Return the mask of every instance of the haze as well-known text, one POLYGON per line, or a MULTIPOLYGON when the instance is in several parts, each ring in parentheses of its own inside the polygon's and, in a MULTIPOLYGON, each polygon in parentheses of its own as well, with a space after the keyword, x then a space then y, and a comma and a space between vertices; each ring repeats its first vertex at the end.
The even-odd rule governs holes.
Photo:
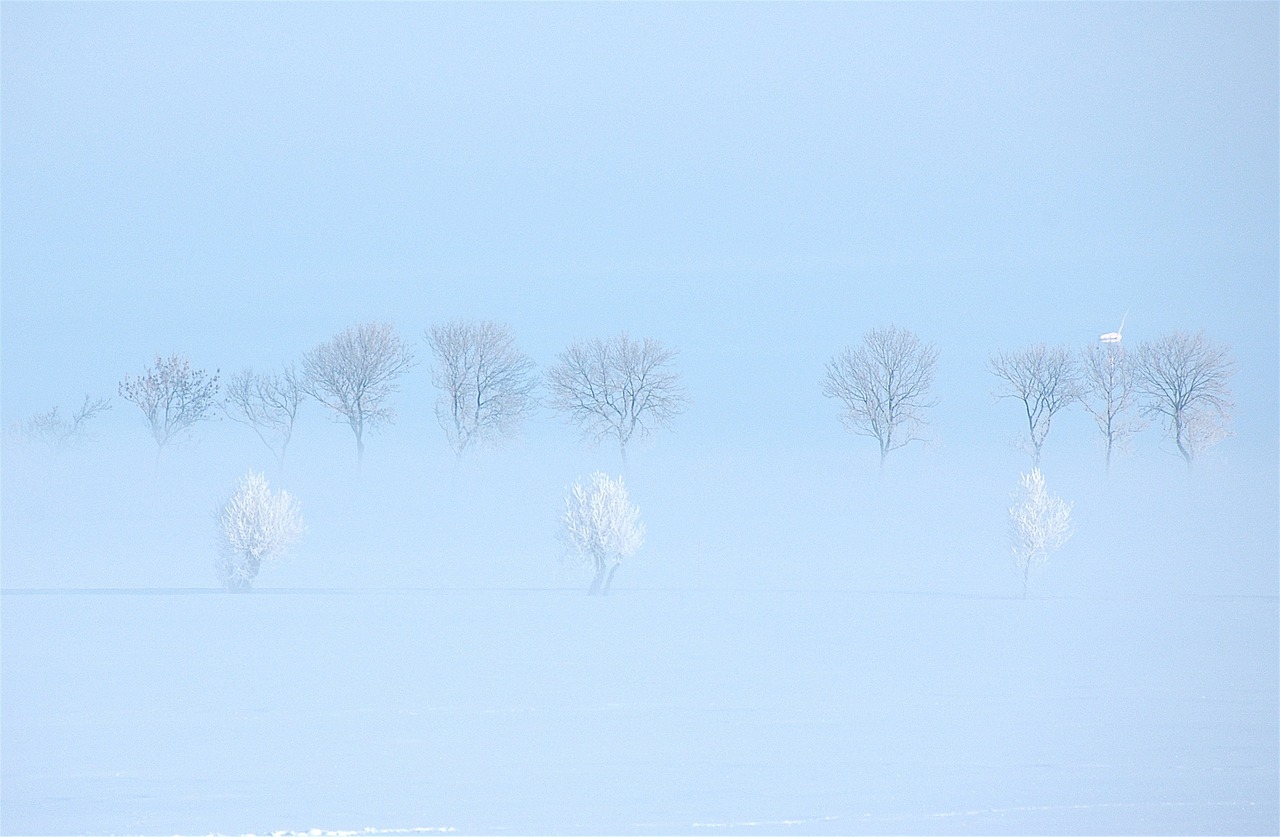
POLYGON ((0 8, 3 504, 0 534, 0 832, 10 834, 405 833, 1277 833, 1278 815, 1280 188, 1280 25, 1275 4, 5 4, 0 8), (1005 541, 1009 498, 1031 460, 1012 443, 1025 423, 1016 403, 994 400, 989 354, 1037 343, 1081 347, 1118 328, 1126 348, 1180 329, 1231 347, 1232 434, 1189 469, 1154 424, 1105 472, 1094 421, 1077 405, 1054 420, 1041 464, 1051 491, 1074 503, 1075 535, 1023 589, 1005 541), (543 373, 571 341, 626 333, 671 347, 691 406, 666 430, 626 453, 589 443, 545 405, 506 446, 454 456, 436 419, 425 329, 455 319, 501 321, 543 373), (159 457, 139 409, 116 395, 121 379, 174 352, 209 372, 276 371, 350 325, 391 321, 420 361, 399 382, 395 422, 370 437, 359 474, 351 431, 306 401, 283 468, 245 425, 205 421, 159 457), (940 351, 928 441, 891 452, 881 475, 875 441, 846 433, 821 385, 825 363, 872 327, 907 327, 940 351), (623 476, 649 535, 603 598, 563 571, 557 529, 567 486, 596 469, 623 476), (309 531, 289 556, 265 565, 248 595, 218 588, 214 512, 250 468, 298 498, 309 531), (22 439, 21 424, 53 407, 69 413, 88 395, 112 401, 74 448, 54 455, 22 439))

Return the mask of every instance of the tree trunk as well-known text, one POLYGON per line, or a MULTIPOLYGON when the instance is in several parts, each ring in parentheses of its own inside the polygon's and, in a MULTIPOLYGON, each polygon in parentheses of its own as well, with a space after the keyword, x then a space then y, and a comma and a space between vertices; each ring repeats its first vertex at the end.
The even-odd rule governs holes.
POLYGON ((1183 444, 1184 425, 1181 419, 1181 414, 1180 412, 1174 417, 1175 443, 1180 453, 1183 457, 1189 469, 1193 466, 1193 455, 1183 444))
POLYGON ((248 572, 243 575, 233 572, 225 580, 225 587, 229 592, 240 593, 251 592, 253 581, 258 573, 261 563, 261 559, 250 555, 245 557, 245 562, 248 572))
POLYGON ((619 565, 620 564, 615 563, 610 568, 601 593, 603 595, 608 595, 614 575, 619 565))
POLYGON ((602 556, 598 555, 593 555, 594 573, 593 579, 589 591, 589 595, 599 595, 604 581, 606 566, 602 556))

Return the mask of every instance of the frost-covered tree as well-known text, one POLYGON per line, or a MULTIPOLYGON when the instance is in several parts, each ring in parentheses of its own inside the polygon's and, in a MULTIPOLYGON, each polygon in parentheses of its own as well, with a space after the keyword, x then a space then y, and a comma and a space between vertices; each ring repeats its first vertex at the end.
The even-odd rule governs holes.
POLYGON ((607 594, 618 566, 642 546, 646 530, 639 520, 639 509, 631 503, 621 477, 613 478, 602 472, 594 472, 584 480, 576 481, 565 498, 565 511, 561 519, 561 537, 572 561, 592 574, 590 595, 607 594))
POLYGON ((1013 503, 1009 510, 1009 541, 1017 569, 1022 577, 1024 598, 1027 593, 1030 573, 1047 562, 1048 555, 1063 546, 1072 536, 1071 519, 1072 505, 1049 493, 1042 473, 1038 467, 1020 477, 1018 490, 1013 495, 1013 503))
POLYGON ((1135 372, 1137 389, 1144 399, 1144 412, 1150 417, 1163 419, 1167 435, 1172 439, 1189 468, 1201 452, 1229 435, 1228 427, 1232 405, 1228 381, 1236 368, 1227 347, 1214 345, 1202 332, 1194 334, 1178 331, 1139 346, 1135 372))
POLYGON ((104 398, 93 398, 87 394, 81 406, 68 416, 61 415, 57 406, 46 412, 35 415, 13 428, 17 436, 25 441, 43 446, 50 453, 57 453, 70 449, 85 436, 85 426, 93 417, 111 408, 110 402, 104 398))
POLYGON ((246 368, 227 382, 224 410, 231 419, 249 426, 273 454, 282 469, 300 405, 305 398, 301 380, 291 364, 280 374, 255 374, 252 369, 246 368))
POLYGON ((823 383, 823 395, 840 399, 845 407, 840 419, 851 432, 876 439, 879 446, 881 469, 889 452, 924 438, 925 412, 937 403, 928 396, 936 368, 938 353, 936 348, 923 342, 910 331, 892 326, 868 331, 858 348, 848 348, 827 363, 827 373, 823 383))
POLYGON ((239 482, 236 489, 218 512, 217 527, 219 554, 216 564, 217 576, 228 591, 246 591, 250 589, 263 561, 282 556, 301 536, 305 530, 298 502, 285 491, 272 492, 264 475, 250 470, 239 482))
POLYGON ((167 358, 157 355, 154 365, 146 369, 143 375, 135 377, 127 376, 120 382, 118 389, 120 396, 138 406, 144 415, 157 446, 157 464, 163 450, 195 424, 213 417, 218 403, 217 397, 219 386, 217 369, 212 375, 201 369, 194 369, 185 357, 174 354, 167 358))
POLYGON ((1042 450, 1054 416, 1079 398, 1080 394, 1078 367, 1072 352, 1068 347, 1051 348, 1040 344, 1015 351, 1000 352, 991 356, 988 365, 989 371, 1001 380, 1001 384, 994 394, 998 399, 1011 398, 1018 400, 1023 406, 1028 428, 1025 444, 1032 457, 1034 466, 1038 467, 1042 450))
POLYGON ((644 437, 667 425, 687 407, 688 401, 679 383, 679 375, 674 366, 676 352, 649 338, 636 342, 625 333, 613 338, 574 342, 563 352, 547 374, 552 406, 581 428, 584 437, 596 441, 614 439, 625 463, 627 444, 636 436, 644 437))
POLYGON ((357 449, 357 469, 362 464, 365 432, 393 420, 395 414, 390 402, 391 395, 398 390, 396 379, 414 365, 414 357, 409 345, 399 337, 392 324, 373 322, 349 328, 303 355, 303 391, 336 413, 336 420, 346 422, 354 433, 357 449))
POLYGON ((1109 473, 1114 452, 1123 448, 1127 440, 1145 426, 1136 413, 1137 395, 1132 357, 1117 343, 1089 344, 1083 352, 1081 384, 1083 406, 1093 417, 1103 440, 1107 473, 1109 473))
POLYGON ((489 321, 475 323, 456 321, 429 329, 425 338, 433 353, 432 382, 440 392, 436 405, 437 418, 458 459, 469 446, 494 443, 515 433, 537 404, 532 394, 536 387, 535 364, 517 346, 508 326, 489 321))

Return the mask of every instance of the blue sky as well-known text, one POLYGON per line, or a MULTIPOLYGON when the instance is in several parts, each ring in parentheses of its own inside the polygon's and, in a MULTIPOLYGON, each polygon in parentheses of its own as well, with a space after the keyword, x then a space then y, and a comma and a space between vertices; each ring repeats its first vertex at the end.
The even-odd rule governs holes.
POLYGON ((817 395, 823 362, 871 326, 895 322, 940 345, 942 410, 956 440, 991 420, 987 353, 1036 341, 1084 343, 1130 312, 1125 335, 1135 341, 1175 328, 1203 329, 1236 349, 1240 438, 1275 450, 1277 398, 1277 8, 1275 4, 3 4, 3 418, 6 423, 90 393, 109 395, 156 352, 182 351, 207 367, 277 366, 353 322, 390 318, 415 340, 427 325, 457 316, 505 319, 541 366, 571 339, 628 330, 678 346, 698 411, 688 422, 733 438, 742 411, 803 415, 838 435, 832 409, 817 395))

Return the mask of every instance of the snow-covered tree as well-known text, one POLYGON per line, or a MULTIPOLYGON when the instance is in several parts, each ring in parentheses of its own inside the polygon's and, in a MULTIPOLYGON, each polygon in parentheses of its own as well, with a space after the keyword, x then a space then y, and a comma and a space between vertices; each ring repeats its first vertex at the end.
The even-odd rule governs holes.
POLYGON ((142 375, 137 377, 127 376, 120 382, 118 389, 120 396, 138 406, 144 415, 157 446, 157 464, 162 450, 195 424, 213 417, 219 388, 217 370, 211 377, 205 370, 192 368, 189 360, 176 353, 167 358, 157 355, 154 366, 148 367, 142 375))
POLYGON ((272 492, 265 477, 259 473, 250 470, 239 482, 235 491, 218 512, 217 529, 219 552, 216 568, 219 579, 229 591, 248 591, 259 572, 262 562, 283 555, 301 536, 305 530, 298 501, 284 491, 272 492))
POLYGON ((1016 567, 1022 576, 1024 598, 1027 592, 1030 573, 1047 562, 1048 555, 1065 544, 1072 537, 1071 517, 1072 505, 1047 491, 1043 475, 1039 468, 1034 468, 1028 473, 1021 475, 1018 489, 1013 496, 1013 504, 1009 510, 1009 541, 1016 567))
POLYGON ((592 573, 591 594, 607 594, 617 567, 642 546, 646 530, 639 520, 639 509, 631 503, 621 477, 613 478, 602 472, 594 472, 584 480, 577 481, 570 489, 565 501, 565 511, 562 517, 561 537, 568 549, 570 560, 592 573))

